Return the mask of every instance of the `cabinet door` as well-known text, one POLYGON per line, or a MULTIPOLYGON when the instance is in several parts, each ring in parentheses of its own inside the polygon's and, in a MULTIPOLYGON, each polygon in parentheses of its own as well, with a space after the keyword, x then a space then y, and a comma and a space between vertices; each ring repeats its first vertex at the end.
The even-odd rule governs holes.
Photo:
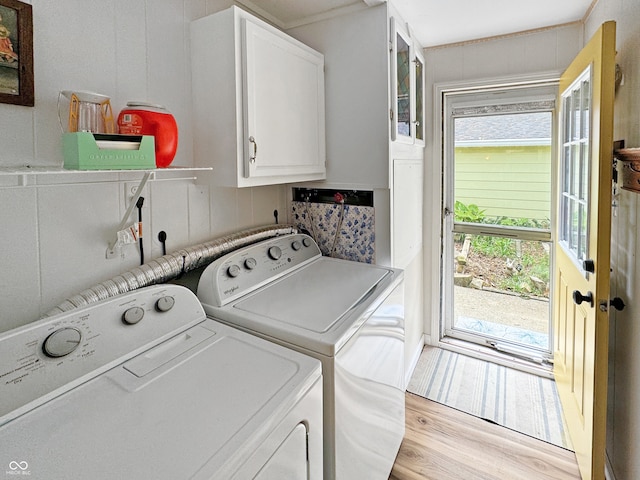
POLYGON ((391 123, 391 139, 399 142, 418 145, 424 145, 424 89, 425 81, 424 58, 417 43, 413 42, 409 34, 400 27, 394 18, 391 18, 391 39, 392 47, 391 70, 392 100, 391 123))
POLYGON ((413 49, 411 40, 408 35, 399 28, 394 18, 391 18, 392 52, 391 84, 392 90, 391 136, 392 140, 413 143, 411 121, 413 106, 414 88, 412 80, 413 75, 412 66, 413 49))
POLYGON ((324 60, 323 56, 283 34, 267 30, 247 19, 243 19, 243 49, 244 167, 244 176, 252 178, 287 176, 290 181, 296 181, 295 176, 303 176, 307 179, 325 179, 324 108, 324 60))

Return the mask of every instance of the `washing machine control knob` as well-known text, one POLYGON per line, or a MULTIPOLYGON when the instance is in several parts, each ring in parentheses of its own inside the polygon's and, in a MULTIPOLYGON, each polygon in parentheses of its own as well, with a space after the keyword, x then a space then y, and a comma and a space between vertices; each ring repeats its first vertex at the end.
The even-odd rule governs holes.
POLYGON ((227 274, 228 276, 233 278, 237 277, 240 273, 240 268, 238 265, 232 264, 234 265, 230 265, 227 269, 227 274))
POLYGON ((132 325, 136 324, 141 321, 145 313, 143 308, 137 306, 129 308, 123 313, 122 318, 123 322, 128 325, 132 325))
POLYGON ((170 310, 174 307, 175 303, 174 297, 166 295, 159 298, 156 303, 155 307, 158 312, 166 312, 170 310))
POLYGON ((303 238, 302 242, 305 247, 309 247, 311 244, 311 240, 309 238, 305 237, 306 238, 303 238))
POLYGON ((71 353, 77 348, 81 341, 82 336, 80 331, 74 328, 67 327, 56 330, 45 339, 43 346, 43 350, 46 355, 54 358, 66 356, 71 353))
POLYGON ((257 265, 257 262, 255 258, 247 258, 244 262, 244 266, 249 270, 253 270, 257 265))
POLYGON ((278 260, 281 257, 282 253, 281 249, 277 246, 271 246, 268 250, 268 254, 270 258, 274 260, 278 260))
POLYGON ((297 251, 301 249, 302 245, 298 240, 292 242, 292 245, 291 245, 294 251, 297 251))

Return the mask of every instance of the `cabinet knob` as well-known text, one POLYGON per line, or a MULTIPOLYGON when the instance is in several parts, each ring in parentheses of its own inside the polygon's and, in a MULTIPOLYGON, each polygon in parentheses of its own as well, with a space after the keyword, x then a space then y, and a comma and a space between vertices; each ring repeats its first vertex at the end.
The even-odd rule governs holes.
POLYGON ((249 159, 251 163, 255 163, 256 162, 257 152, 257 142, 256 142, 254 137, 250 135, 249 140, 249 141, 254 147, 253 155, 249 157, 249 159))

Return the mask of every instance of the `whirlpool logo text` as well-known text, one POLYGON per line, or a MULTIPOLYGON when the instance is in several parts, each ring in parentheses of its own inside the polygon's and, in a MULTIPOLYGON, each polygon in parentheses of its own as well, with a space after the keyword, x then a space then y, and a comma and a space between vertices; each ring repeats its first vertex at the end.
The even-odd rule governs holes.
POLYGON ((8 470, 5 471, 6 475, 22 475, 26 476, 31 475, 28 462, 23 460, 21 461, 11 460, 8 465, 8 470))

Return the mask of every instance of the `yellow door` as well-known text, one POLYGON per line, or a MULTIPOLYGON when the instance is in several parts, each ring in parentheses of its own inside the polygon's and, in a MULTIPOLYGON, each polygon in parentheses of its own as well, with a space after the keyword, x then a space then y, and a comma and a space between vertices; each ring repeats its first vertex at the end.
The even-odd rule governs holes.
POLYGON ((583 479, 604 479, 608 344, 609 327, 608 318, 609 298, 613 112, 615 73, 615 22, 605 22, 563 74, 560 82, 559 163, 557 193, 557 219, 554 324, 554 372, 569 431, 583 479))

